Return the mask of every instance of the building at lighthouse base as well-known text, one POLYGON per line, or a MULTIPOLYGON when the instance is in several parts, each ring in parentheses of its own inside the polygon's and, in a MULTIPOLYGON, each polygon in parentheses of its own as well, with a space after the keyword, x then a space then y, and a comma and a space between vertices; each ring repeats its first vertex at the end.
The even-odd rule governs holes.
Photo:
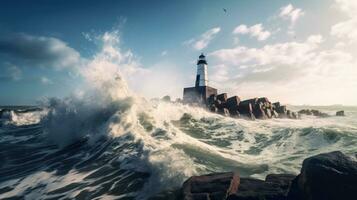
POLYGON ((212 95, 217 95, 217 89, 207 86, 195 86, 197 87, 192 87, 184 88, 183 97, 183 101, 187 103, 202 103, 206 104, 207 103, 207 99, 212 95))

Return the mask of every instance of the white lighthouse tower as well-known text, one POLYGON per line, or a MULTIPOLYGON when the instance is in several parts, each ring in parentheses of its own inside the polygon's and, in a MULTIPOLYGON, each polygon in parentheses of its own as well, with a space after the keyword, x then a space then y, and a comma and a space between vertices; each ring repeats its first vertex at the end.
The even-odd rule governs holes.
POLYGON ((203 53, 199 56, 199 58, 197 64, 197 70, 196 81, 195 85, 196 87, 203 86, 208 86, 207 66, 207 62, 203 53))
POLYGON ((211 96, 213 95, 217 96, 217 89, 208 86, 207 63, 205 56, 201 53, 197 62, 197 73, 196 78, 195 87, 190 87, 184 88, 183 95, 183 101, 187 103, 199 103, 203 104, 207 103, 207 99, 211 96))

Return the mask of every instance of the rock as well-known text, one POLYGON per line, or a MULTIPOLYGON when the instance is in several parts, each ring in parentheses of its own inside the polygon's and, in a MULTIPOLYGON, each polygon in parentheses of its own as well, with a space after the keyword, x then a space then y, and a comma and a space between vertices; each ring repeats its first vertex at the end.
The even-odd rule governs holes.
POLYGON ((217 96, 214 94, 212 94, 212 96, 211 94, 207 100, 207 105, 209 106, 213 104, 214 104, 217 99, 217 96))
POLYGON ((259 103, 263 104, 264 108, 270 108, 271 103, 270 102, 268 99, 269 98, 263 97, 259 98, 257 100, 258 105, 259 103))
POLYGON ((336 114, 336 116, 345 116, 344 111, 342 109, 341 111, 337 111, 336 114))
POLYGON ((305 159, 300 173, 293 181, 288 196, 288 200, 334 200, 355 199, 357 196, 357 162, 352 160, 348 157, 338 151, 321 154, 305 159))
POLYGON ((217 95, 217 99, 221 101, 222 102, 226 102, 227 100, 227 93, 224 93, 217 95))
POLYGON ((279 114, 274 110, 272 112, 272 117, 275 118, 279 118, 279 114))
MULTIPOLYGON (((287 174, 269 174, 268 176, 267 174, 265 181, 267 182, 271 182, 276 184, 283 189, 286 189, 287 192, 290 187, 291 183, 296 176, 297 175, 287 174)), ((287 193, 286 194, 287 196, 287 193)))
POLYGON ((281 114, 286 115, 287 113, 286 114, 287 111, 286 106, 281 106, 279 102, 279 106, 276 106, 275 104, 275 111, 279 114, 281 114))
POLYGON ((272 174, 267 176, 265 181, 251 178, 241 178, 239 187, 237 192, 231 195, 226 199, 230 200, 286 200, 289 188, 291 182, 295 177, 294 175, 284 174, 272 174))
POLYGON ((171 97, 167 95, 163 97, 162 100, 168 102, 172 101, 171 100, 171 97))
POLYGON ((315 109, 310 110, 308 109, 304 109, 297 112, 300 114, 308 115, 312 115, 318 117, 328 117, 329 115, 325 113, 320 112, 319 110, 313 110, 315 109))
POLYGON ((194 176, 190 178, 183 183, 182 191, 184 200, 224 200, 230 195, 237 192, 239 185, 239 177, 238 173, 229 172, 225 173, 218 173, 199 176, 194 176))
POLYGON ((219 108, 218 111, 219 114, 226 116, 230 116, 230 113, 228 109, 226 108, 219 108))
POLYGON ((214 104, 210 106, 210 110, 211 112, 215 112, 215 113, 219 110, 217 108, 214 104))
POLYGON ((240 98, 238 96, 234 96, 229 98, 228 98, 226 102, 226 107, 229 111, 232 114, 230 115, 234 115, 238 113, 239 115, 238 108, 240 102, 240 98))
POLYGON ((272 115, 272 110, 268 108, 264 110, 265 113, 268 118, 272 118, 273 114, 272 115))
POLYGON ((215 107, 219 108, 223 107, 222 102, 219 100, 215 100, 214 103, 215 107))
POLYGON ((235 111, 229 111, 230 116, 234 117, 235 118, 239 118, 240 116, 240 114, 238 110, 233 110, 235 111))
POLYGON ((266 119, 267 117, 265 113, 263 108, 263 104, 261 103, 257 104, 253 107, 253 113, 256 118, 261 119, 266 119))

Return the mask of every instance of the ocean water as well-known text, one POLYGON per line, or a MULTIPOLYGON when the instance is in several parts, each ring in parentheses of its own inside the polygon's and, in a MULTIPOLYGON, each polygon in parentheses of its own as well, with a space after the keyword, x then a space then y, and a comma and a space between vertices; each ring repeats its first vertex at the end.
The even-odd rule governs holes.
MULTIPOLYGON (((229 118, 208 112, 204 109, 176 103, 163 102, 157 100, 149 101, 129 95, 114 101, 92 103, 98 101, 71 99, 61 100, 52 98, 41 110, 21 108, 13 108, 2 115, 0 131, 0 199, 145 199, 160 192, 177 188, 189 176, 213 172, 238 170, 241 176, 263 178, 270 173, 298 173, 304 158, 320 153, 339 150, 353 157, 357 151, 357 109, 353 107, 319 107, 321 111, 333 114, 337 110, 345 109, 346 117, 317 118, 304 115, 301 120, 279 119, 249 121, 244 119, 229 118)), ((302 107, 289 106, 296 111, 302 107)))

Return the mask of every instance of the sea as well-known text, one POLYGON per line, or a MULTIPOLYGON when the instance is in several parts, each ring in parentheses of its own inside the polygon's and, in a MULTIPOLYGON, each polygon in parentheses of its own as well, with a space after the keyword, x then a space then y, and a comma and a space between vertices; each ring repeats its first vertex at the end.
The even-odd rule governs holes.
POLYGON ((190 106, 175 102, 168 102, 157 99, 150 100, 132 95, 125 95, 118 98, 101 98, 89 95, 84 97, 71 97, 62 99, 52 98, 38 106, 2 106, 0 124, 0 199, 147 199, 178 189, 189 176, 215 172, 238 171, 241 177, 251 177, 262 179, 269 173, 285 173, 298 174, 303 160, 310 156, 325 152, 340 151, 355 158, 357 150, 357 108, 340 106, 311 107, 307 106, 287 106, 292 110, 297 111, 304 108, 313 108, 332 115, 325 118, 303 115, 301 119, 273 119, 252 121, 245 119, 226 117, 209 112, 205 108, 190 106), (335 111, 345 110, 345 117, 335 117, 335 111))

